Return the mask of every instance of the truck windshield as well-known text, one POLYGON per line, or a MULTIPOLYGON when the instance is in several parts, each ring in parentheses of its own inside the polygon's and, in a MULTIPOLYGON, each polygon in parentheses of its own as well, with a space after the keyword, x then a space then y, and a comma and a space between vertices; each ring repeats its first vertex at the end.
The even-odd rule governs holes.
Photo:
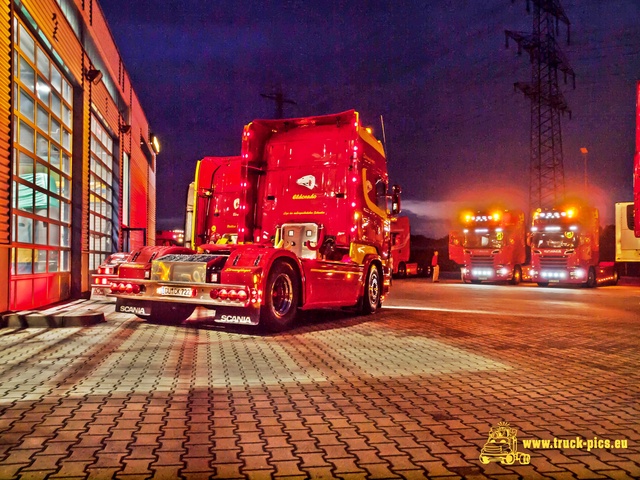
POLYGON ((535 248, 574 248, 577 244, 577 236, 572 233, 574 232, 554 232, 550 233, 547 232, 543 233, 537 233, 532 236, 532 246, 535 248))
POLYGON ((474 232, 469 232, 465 234, 464 247, 469 248, 488 248, 495 249, 504 247, 504 232, 488 231, 476 231, 474 232))

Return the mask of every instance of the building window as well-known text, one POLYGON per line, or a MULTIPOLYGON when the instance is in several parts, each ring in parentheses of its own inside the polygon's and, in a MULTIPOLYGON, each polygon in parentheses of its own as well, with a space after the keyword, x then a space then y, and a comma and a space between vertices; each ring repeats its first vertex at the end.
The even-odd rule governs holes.
POLYGON ((130 162, 129 155, 125 152, 123 153, 122 184, 122 223, 127 226, 129 226, 130 220, 130 162))
POLYGON ((16 66, 14 76, 14 109, 13 113, 14 131, 12 201, 12 241, 17 245, 12 250, 11 275, 47 274, 70 271, 71 174, 72 100, 72 87, 48 55, 38 44, 22 23, 16 19, 14 34, 14 57, 16 66))
POLYGON ((92 114, 91 125, 91 154, 89 187, 90 193, 89 250, 90 254, 89 263, 90 270, 95 270, 103 261, 109 255, 113 252, 112 240, 113 230, 113 191, 114 177, 113 140, 96 116, 92 114))

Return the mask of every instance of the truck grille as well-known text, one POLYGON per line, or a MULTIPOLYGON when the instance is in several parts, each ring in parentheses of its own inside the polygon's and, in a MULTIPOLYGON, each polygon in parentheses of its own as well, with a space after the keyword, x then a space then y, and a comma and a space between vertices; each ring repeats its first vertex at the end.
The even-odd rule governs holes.
POLYGON ((567 257, 540 257, 540 268, 544 270, 545 269, 567 269, 567 257))
POLYGON ((493 266, 493 258, 491 257, 471 257, 471 268, 492 268, 493 266))

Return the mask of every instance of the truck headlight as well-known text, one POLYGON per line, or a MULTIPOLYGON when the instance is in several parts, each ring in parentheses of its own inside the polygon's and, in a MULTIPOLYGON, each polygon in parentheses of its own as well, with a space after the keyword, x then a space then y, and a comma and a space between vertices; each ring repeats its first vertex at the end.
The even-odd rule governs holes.
POLYGON ((580 268, 579 268, 574 271, 575 278, 584 278, 585 274, 585 270, 580 268))

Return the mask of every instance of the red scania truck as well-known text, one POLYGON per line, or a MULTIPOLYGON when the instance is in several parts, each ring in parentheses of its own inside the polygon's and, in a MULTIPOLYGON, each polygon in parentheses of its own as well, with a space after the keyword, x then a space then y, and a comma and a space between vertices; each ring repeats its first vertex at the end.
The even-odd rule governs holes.
POLYGON ((399 213, 399 190, 394 187, 390 212, 386 158, 382 145, 360 122, 358 113, 352 110, 333 115, 277 120, 255 120, 244 128, 240 160, 211 173, 215 175, 235 168, 237 178, 228 184, 228 191, 220 197, 214 187, 209 203, 199 193, 193 208, 194 233, 203 231, 202 225, 208 226, 208 238, 194 239, 199 246, 197 253, 168 255, 151 260, 150 279, 133 278, 123 265, 119 281, 113 283, 117 311, 132 313, 155 322, 178 323, 188 318, 197 306, 207 307, 214 322, 237 324, 264 324, 269 330, 280 331, 291 326, 298 310, 356 306, 365 313, 373 313, 379 308, 391 282, 390 255, 390 215, 399 213))
POLYGON ((410 222, 408 217, 404 216, 391 217, 391 253, 393 269, 393 274, 401 278, 418 275, 419 269, 417 262, 410 262, 411 251, 410 246, 410 222))
POLYGON ((524 212, 517 210, 493 210, 470 212, 464 212, 461 216, 461 228, 450 233, 449 240, 449 258, 462 266, 462 279, 464 283, 499 282, 507 281, 513 284, 518 284, 523 280, 523 276, 528 279, 528 267, 525 263, 526 257, 526 241, 524 212))
POLYGON ((613 262, 599 263, 599 242, 600 230, 598 209, 587 206, 561 206, 556 208, 546 209, 537 209, 533 214, 531 230, 531 269, 532 280, 540 286, 546 286, 551 283, 560 284, 581 284, 588 287, 593 287, 605 283, 617 283, 618 273, 613 262))

